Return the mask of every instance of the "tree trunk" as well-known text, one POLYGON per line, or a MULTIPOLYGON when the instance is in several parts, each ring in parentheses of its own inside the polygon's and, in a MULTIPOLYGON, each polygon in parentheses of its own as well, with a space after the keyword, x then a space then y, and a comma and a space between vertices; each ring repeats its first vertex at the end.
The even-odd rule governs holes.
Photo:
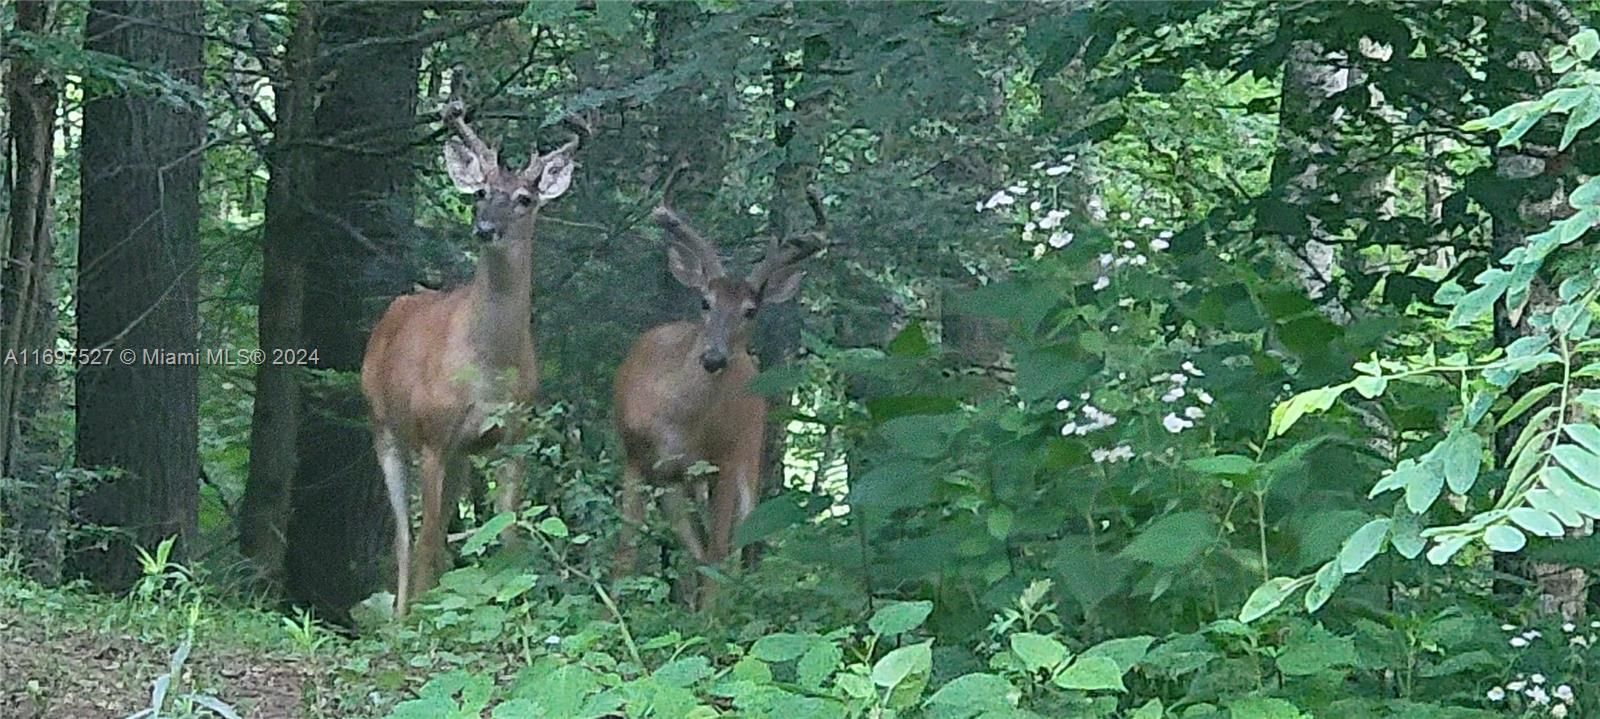
MULTIPOLYGON (((116 528, 127 534, 98 545, 80 541, 71 558, 73 571, 110 588, 126 587, 140 574, 131 546, 152 547, 167 537, 179 537, 175 558, 181 558, 195 532, 198 493, 197 408, 198 363, 162 364, 164 353, 197 352, 197 273, 200 169, 206 119, 197 105, 116 91, 88 99, 83 111, 81 216, 78 277, 78 347, 111 349, 112 359, 106 365, 81 367, 76 378, 78 467, 121 472, 88 490, 76 505, 83 523, 116 528)), ((108 53, 162 71, 198 91, 201 82, 202 6, 196 3, 97 0, 90 5, 85 38, 86 50, 108 53)))
POLYGON ((300 238, 307 250, 301 333, 302 347, 317 353, 310 367, 330 372, 302 390, 296 439, 298 459, 291 491, 285 569, 290 596, 339 616, 382 584, 378 561, 391 546, 388 513, 357 378, 370 322, 394 288, 378 288, 365 279, 373 250, 392 245, 410 223, 413 171, 411 148, 419 78, 420 48, 411 43, 373 42, 412 35, 419 25, 421 6, 409 2, 371 3, 327 3, 318 7, 320 46, 335 56, 329 83, 314 113, 313 134, 319 144, 312 162, 310 187, 295 193, 299 211, 311 214, 300 238))
MULTIPOLYGON (((311 185, 309 150, 300 143, 309 136, 315 98, 316 4, 300 6, 294 30, 285 50, 281 77, 274 79, 275 108, 274 133, 266 152, 270 175, 267 185, 262 243, 263 264, 258 316, 259 347, 267 351, 299 348, 305 286, 304 248, 299 238, 313 231, 314 224, 301 207, 297 193, 311 185)), ((267 362, 257 367, 250 441, 250 469, 241 506, 240 539, 242 554, 253 563, 259 576, 276 585, 281 578, 289 514, 290 485, 295 475, 301 377, 296 367, 267 362)))
MULTIPOLYGON (((0 359, 13 352, 54 348, 56 296, 52 289, 54 238, 53 213, 53 155, 59 91, 47 73, 24 54, 11 61, 5 84, 10 125, 8 154, 11 170, 7 208, 8 223, 0 237, 10 241, 0 244, 0 359)), ((0 362, 0 476, 10 477, 16 484, 0 485, 0 523, 19 532, 20 555, 37 560, 27 568, 36 578, 52 582, 60 568, 60 548, 55 529, 65 514, 53 476, 57 458, 24 456, 30 423, 56 383, 57 368, 5 361, 0 362)), ((16 29, 41 35, 49 31, 54 4, 45 0, 24 0, 16 5, 16 29)))

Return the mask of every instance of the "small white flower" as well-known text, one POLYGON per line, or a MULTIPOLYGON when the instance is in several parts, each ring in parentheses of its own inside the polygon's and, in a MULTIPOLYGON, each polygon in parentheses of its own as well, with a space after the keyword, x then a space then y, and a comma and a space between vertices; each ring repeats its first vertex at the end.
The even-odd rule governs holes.
POLYGON ((1045 167, 1046 162, 1042 161, 1038 161, 1030 165, 1030 169, 1035 170, 1039 170, 1045 167))
POLYGON ((1533 703, 1541 706, 1549 704, 1550 698, 1547 692, 1541 687, 1535 687, 1527 689, 1524 693, 1533 703))
POLYGON ((1033 221, 1028 221, 1024 226, 1024 234, 1029 235, 1035 231, 1038 227, 1037 223, 1033 221))
POLYGON ((1529 643, 1525 638, 1519 636, 1511 638, 1509 641, 1510 646, 1517 648, 1522 648, 1527 647, 1529 643))
POLYGON ((1071 168, 1065 165, 1058 165, 1047 168, 1045 171, 1045 175, 1052 177, 1060 176, 1069 172, 1071 168))
POLYGON ((1518 628, 1511 624, 1502 624, 1500 628, 1503 631, 1514 631, 1518 628))
POLYGON ((1185 374, 1173 373, 1169 375, 1167 379, 1174 384, 1179 386, 1183 386, 1187 384, 1189 378, 1185 374))
POLYGON ((1590 643, 1589 639, 1581 635, 1570 637, 1569 642, 1570 645, 1587 647, 1590 643))
POLYGON ((1119 372, 1116 378, 1120 381, 1126 380, 1127 376, 1126 372, 1119 372))
POLYGON ((1060 432, 1062 436, 1070 436, 1076 433, 1079 427, 1073 422, 1068 422, 1062 426, 1060 432))
POLYGON ((1055 406, 1056 410, 1061 411, 1065 411, 1071 407, 1071 401, 1067 399, 1062 399, 1057 402, 1055 406))
POLYGON ((1129 258, 1123 257, 1119 257, 1114 260, 1113 265, 1117 267, 1123 266, 1129 262, 1129 258))
POLYGON ((1535 673, 1530 678, 1533 684, 1540 685, 1538 684, 1543 684, 1546 682, 1546 678, 1543 674, 1535 673))
POLYGON ((1574 699, 1574 692, 1570 685, 1566 684, 1561 684, 1554 690, 1553 695, 1557 698, 1565 702, 1572 702, 1574 699))
POLYGON ((1565 719, 1568 713, 1568 707, 1564 704, 1558 704, 1550 708, 1550 716, 1556 719, 1565 719))
POLYGON ((1000 190, 995 193, 982 205, 982 209, 987 209, 1014 204, 1015 198, 1004 190, 1000 190))
POLYGON ((1016 184, 1007 189, 1012 193, 1018 195, 1026 194, 1029 190, 1028 182, 1024 181, 1016 184))
POLYGON ((1173 387, 1166 393, 1162 395, 1161 400, 1166 403, 1172 403, 1185 396, 1186 390, 1182 387, 1173 387))
POLYGON ((1203 377, 1205 373, 1197 368, 1192 361, 1186 361, 1181 364, 1181 369, 1185 372, 1197 377, 1203 377))
POLYGON ((1135 249, 1136 245, 1133 241, 1129 240, 1124 240, 1121 244, 1124 249, 1130 250, 1135 249))
POLYGON ((1563 632, 1570 633, 1576 630, 1576 626, 1573 622, 1567 622, 1562 624, 1561 628, 1563 632))
POLYGON ((1080 399, 1086 401, 1088 400, 1090 396, 1089 392, 1085 391, 1080 394, 1080 399))
POLYGON ((1063 231, 1052 234, 1048 240, 1048 244, 1052 247, 1058 249, 1065 247, 1072 242, 1075 236, 1071 231, 1063 231))
POLYGON ((1111 265, 1115 259, 1114 256, 1108 253, 1104 253, 1099 256, 1100 265, 1103 267, 1111 265))
POLYGON ((1127 212, 1123 212, 1119 214, 1119 219, 1123 221, 1131 221, 1132 217, 1131 213, 1127 212))
POLYGON ((1169 230, 1162 230, 1158 235, 1158 239, 1163 240, 1170 240, 1173 236, 1173 232, 1169 230))
POLYGON ((1521 691, 1527 686, 1527 682, 1522 680, 1519 680, 1508 683, 1506 686, 1506 690, 1514 692, 1521 691))
POLYGON ((1592 628, 1596 629, 1600 629, 1600 620, 1595 621, 1591 621, 1589 625, 1591 629, 1592 628))
POLYGON ((1110 328, 1110 332, 1115 333, 1120 331, 1120 325, 1112 325, 1110 328))
POLYGON ((1103 276, 1098 277, 1092 287, 1093 290, 1098 291, 1102 290, 1109 286, 1110 282, 1109 277, 1101 275, 1103 276))
POLYGON ((544 641, 545 644, 550 646, 559 645, 562 641, 560 636, 552 634, 547 637, 544 641))
POLYGON ((1130 260, 1130 264, 1134 266, 1143 266, 1148 263, 1148 258, 1143 254, 1137 254, 1130 260))
POLYGON ((1530 640, 1536 639, 1542 637, 1542 633, 1535 629, 1530 629, 1522 634, 1523 637, 1530 640))
POLYGON ((1171 433, 1176 434, 1184 430, 1193 426, 1193 422, 1189 420, 1182 418, 1173 413, 1169 413, 1163 418, 1162 423, 1165 429, 1171 433))
POLYGON ((1205 414, 1201 408, 1196 406, 1193 406, 1186 408, 1184 413, 1185 417, 1192 420, 1196 420, 1204 418, 1205 414))
POLYGON ((1209 405, 1213 403, 1213 397, 1209 393, 1202 389, 1196 391, 1196 397, 1204 404, 1209 405))
POLYGON ((1039 211, 1042 207, 1042 203, 1036 199, 1029 204, 1029 210, 1033 212, 1039 211))
POLYGON ((1486 695, 1487 699, 1492 702, 1499 702, 1504 700, 1506 693, 1503 687, 1495 686, 1488 691, 1486 695))
POLYGON ((1154 251, 1164 251, 1170 247, 1170 243, 1166 240, 1160 239, 1150 241, 1150 248, 1154 251))
POLYGON ((1136 225, 1140 228, 1146 228, 1154 225, 1154 221, 1151 217, 1147 217, 1141 217, 1136 225))

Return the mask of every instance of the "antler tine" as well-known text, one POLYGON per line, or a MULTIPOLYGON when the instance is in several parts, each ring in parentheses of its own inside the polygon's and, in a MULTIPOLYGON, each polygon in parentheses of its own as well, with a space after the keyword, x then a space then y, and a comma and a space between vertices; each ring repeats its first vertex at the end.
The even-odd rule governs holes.
POLYGON ((781 239, 776 236, 769 238, 764 256, 752 271, 751 276, 752 285, 761 286, 771 274, 784 267, 804 260, 818 253, 826 246, 827 222, 821 196, 815 188, 807 186, 806 191, 807 201, 817 221, 809 234, 813 236, 807 241, 790 238, 781 239))
POLYGON ((724 274, 719 252, 715 246, 695 229, 671 207, 671 194, 682 171, 688 167, 688 163, 680 161, 669 174, 663 187, 662 198, 651 214, 652 219, 672 237, 673 241, 696 255, 711 276, 720 276, 724 274))
POLYGON ((465 121, 466 109, 464 102, 459 97, 452 97, 441 110, 440 114, 443 121, 467 146, 472 152, 487 161, 493 160, 497 162, 497 153, 475 133, 465 121))
POLYGON ((563 117, 561 122, 572 131, 571 138, 552 154, 564 154, 574 152, 582 147, 593 135, 593 127, 597 120, 596 116, 598 112, 595 108, 563 117))

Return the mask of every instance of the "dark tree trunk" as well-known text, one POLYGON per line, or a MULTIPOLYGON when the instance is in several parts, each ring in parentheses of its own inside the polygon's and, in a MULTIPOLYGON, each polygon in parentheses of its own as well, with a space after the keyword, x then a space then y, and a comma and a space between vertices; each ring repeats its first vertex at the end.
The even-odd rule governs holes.
POLYGON ((420 48, 408 43, 372 41, 410 36, 419 25, 421 5, 405 2, 388 3, 329 3, 318 7, 322 57, 335 57, 330 81, 315 112, 313 133, 317 143, 310 187, 298 193, 299 210, 311 215, 300 240, 307 247, 301 345, 317 353, 313 369, 334 371, 303 388, 297 432, 298 461, 294 475, 285 564, 287 588, 292 597, 338 614, 382 585, 378 561, 390 547, 389 517, 357 378, 371 318, 394 288, 380 288, 367 279, 374 249, 391 245, 410 223, 412 179, 411 146, 419 78, 420 48))
MULTIPOLYGON (((79 544, 70 560, 76 573, 112 588, 128 586, 139 574, 132 545, 152 546, 176 534, 179 559, 195 532, 198 490, 197 413, 198 364, 159 364, 157 353, 198 351, 196 307, 200 168, 206 121, 199 107, 151 96, 114 92, 89 98, 83 111, 81 218, 78 277, 78 347, 110 349, 114 358, 105 365, 81 367, 76 379, 77 415, 76 433, 77 463, 79 467, 122 472, 89 490, 76 505, 83 523, 118 528, 127 534, 102 545, 79 544)), ((90 3, 84 47, 160 70, 197 90, 201 82, 202 12, 201 4, 150 1, 90 3)))
MULTIPOLYGON (((9 247, 0 247, 0 355, 54 347, 56 297, 52 287, 54 235, 53 216, 53 154, 59 90, 44 69, 23 54, 12 61, 5 81, 10 143, 7 156, 11 170, 7 207, 9 247)), ((0 363, 0 475, 11 477, 15 484, 0 485, 0 517, 13 517, 12 529, 20 531, 21 555, 37 560, 28 568, 37 577, 50 582, 59 569, 61 548, 54 537, 64 511, 54 479, 55 457, 25 456, 30 422, 43 408, 56 383, 56 368, 6 361, 0 363)), ((15 29, 41 35, 49 31, 54 3, 43 0, 24 0, 16 5, 15 29)))
MULTIPOLYGON (((281 77, 274 81, 275 108, 274 133, 266 152, 270 175, 267 186, 262 244, 263 264, 258 317, 259 346, 267 351, 299 348, 300 342, 305 283, 304 249, 300 240, 315 224, 302 209, 298 193, 311 184, 308 147, 299 143, 309 137, 315 93, 315 3, 299 7, 294 30, 284 54, 281 77)), ((254 565, 259 576, 275 584, 281 579, 289 514, 290 485, 295 475, 301 376, 296 367, 269 363, 257 367, 250 442, 251 454, 250 468, 241 507, 240 528, 241 551, 254 565)))

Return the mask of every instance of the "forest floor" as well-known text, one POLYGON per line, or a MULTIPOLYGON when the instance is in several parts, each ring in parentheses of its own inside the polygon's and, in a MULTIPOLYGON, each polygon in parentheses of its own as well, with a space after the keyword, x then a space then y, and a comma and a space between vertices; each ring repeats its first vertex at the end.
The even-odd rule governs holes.
POLYGON ((185 644, 191 626, 198 626, 175 681, 168 681, 167 716, 183 716, 186 705, 199 709, 207 699, 184 698, 186 694, 214 698, 244 717, 277 719, 304 716, 305 694, 323 670, 314 659, 296 655, 290 646, 262 646, 260 637, 285 634, 270 615, 236 609, 200 608, 199 612, 153 610, 130 599, 111 600, 82 593, 43 589, 0 572, 0 717, 7 719, 121 719, 151 707, 155 685, 170 672, 178 648, 185 644), (206 614, 198 625, 188 620, 206 614))

